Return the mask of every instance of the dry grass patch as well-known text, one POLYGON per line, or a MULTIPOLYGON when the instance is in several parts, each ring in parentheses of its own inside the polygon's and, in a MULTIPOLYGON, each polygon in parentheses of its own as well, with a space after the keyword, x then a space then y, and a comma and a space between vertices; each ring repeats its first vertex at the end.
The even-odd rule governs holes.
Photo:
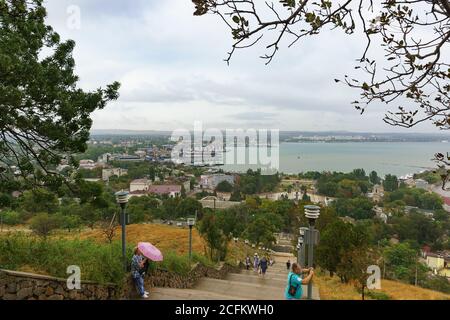
POLYGON ((382 280, 382 291, 389 295, 392 299, 397 300, 450 300, 450 295, 443 293, 411 285, 406 284, 399 282, 388 280, 382 280))
MULTIPOLYGON (((189 229, 157 224, 136 224, 126 226, 126 238, 128 243, 136 244, 139 242, 150 242, 159 248, 162 252, 170 250, 182 255, 187 254, 189 250, 189 229)), ((86 230, 79 233, 66 234, 66 237, 71 238, 89 239, 99 242, 106 243, 107 239, 101 229, 95 229, 93 230, 86 230)), ((200 236, 197 230, 193 228, 193 243, 193 251, 204 256, 206 244, 200 236)), ((121 240, 121 227, 117 227, 114 240, 121 240)))
MULTIPOLYGON (((375 293, 383 293, 393 300, 450 300, 450 295, 443 293, 411 285, 396 281, 388 280, 382 280, 381 290, 371 290, 375 293)), ((357 291, 356 287, 352 284, 343 284, 338 277, 330 277, 329 275, 319 271, 317 276, 314 279, 315 284, 319 286, 320 294, 322 300, 361 300, 362 298, 361 293, 357 291)), ((366 299, 369 300, 371 299, 366 293, 366 299)))

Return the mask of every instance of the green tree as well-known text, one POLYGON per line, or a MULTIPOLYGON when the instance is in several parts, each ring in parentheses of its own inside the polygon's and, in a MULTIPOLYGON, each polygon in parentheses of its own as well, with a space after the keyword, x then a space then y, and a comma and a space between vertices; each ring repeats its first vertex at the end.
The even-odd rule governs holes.
MULTIPOLYGON (((69 155, 70 164, 75 164, 72 154, 84 152, 92 123, 91 113, 106 106, 108 102, 118 98, 119 83, 115 82, 104 89, 99 89, 93 92, 86 92, 76 86, 80 79, 74 74, 75 62, 72 55, 76 43, 71 40, 61 42, 60 37, 51 27, 45 24, 47 13, 42 0, 1 0, 0 5, 0 72, 1 76, 0 97, 1 112, 0 117, 0 164, 8 158, 8 164, 15 164, 20 170, 22 177, 30 182, 36 182, 29 176, 38 170, 46 173, 33 175, 43 183, 59 185, 62 179, 52 168, 59 164, 62 158, 69 155)), ((0 170, 1 179, 11 179, 4 170, 0 170)))
POLYGON ((239 202, 243 200, 241 193, 239 189, 235 187, 230 197, 230 201, 234 201, 239 202))
POLYGON ((364 197, 358 197, 353 199, 340 198, 332 203, 332 207, 335 208, 337 215, 343 217, 348 216, 358 220, 365 219, 369 219, 374 217, 373 207, 374 205, 372 201, 364 197))
POLYGON ((321 240, 317 250, 317 260, 319 265, 323 268, 329 271, 331 276, 336 273, 339 265, 341 256, 351 247, 351 240, 352 226, 349 224, 339 220, 329 225, 321 234, 321 240))
POLYGON ((34 188, 33 190, 29 190, 24 192, 21 198, 21 202, 22 208, 28 212, 33 213, 42 212, 53 213, 58 210, 59 203, 57 198, 55 194, 47 189, 41 188, 34 188))
POLYGON ((376 264, 377 260, 377 257, 373 250, 365 247, 358 247, 358 248, 347 250, 343 254, 340 258, 340 262, 337 268, 337 273, 344 281, 346 283, 353 279, 355 285, 360 292, 361 290, 362 300, 365 300, 365 290, 367 286, 367 281, 370 275, 367 271, 369 266, 376 264))
POLYGON ((246 230, 245 229, 245 234, 248 240, 257 245, 263 245, 266 247, 271 247, 276 240, 274 234, 277 230, 274 224, 269 220, 262 217, 257 217, 254 221, 250 222, 246 230))
POLYGON ((397 190, 399 188, 399 184, 398 179, 395 175, 387 174, 389 175, 386 175, 384 180, 383 183, 384 190, 390 192, 397 190))
POLYGON ((385 248, 384 252, 383 252, 387 267, 394 278, 408 282, 412 284, 415 282, 416 267, 418 272, 418 277, 424 280, 427 269, 422 266, 418 259, 418 252, 414 249, 407 243, 402 243, 385 248))
POLYGON ((379 177, 377 172, 376 171, 372 171, 369 176, 369 179, 371 183, 375 185, 380 183, 381 181, 381 179, 379 177))
POLYGON ((21 215, 17 212, 15 211, 1 211, 0 209, 0 221, 6 225, 10 225, 12 226, 20 224, 23 222, 21 215))
POLYGON ((199 224, 199 231, 200 233, 207 243, 209 248, 209 253, 211 260, 215 261, 220 260, 224 260, 227 253, 227 249, 228 239, 223 233, 218 224, 216 215, 210 213, 206 213, 202 219, 199 224))
POLYGON ((12 202, 11 196, 5 193, 0 193, 0 209, 8 207, 10 207, 12 202))
POLYGON ((233 190, 233 185, 227 181, 223 181, 219 183, 216 189, 216 191, 221 192, 232 192, 233 190))
POLYGON ((30 224, 30 229, 39 236, 46 238, 51 232, 52 231, 61 227, 61 221, 58 217, 50 215, 47 213, 40 213, 31 219, 30 224))
POLYGON ((196 214, 201 217, 202 216, 203 208, 201 203, 195 199, 191 198, 185 198, 187 199, 182 199, 179 203, 176 209, 177 215, 179 217, 187 218, 196 216, 196 214))

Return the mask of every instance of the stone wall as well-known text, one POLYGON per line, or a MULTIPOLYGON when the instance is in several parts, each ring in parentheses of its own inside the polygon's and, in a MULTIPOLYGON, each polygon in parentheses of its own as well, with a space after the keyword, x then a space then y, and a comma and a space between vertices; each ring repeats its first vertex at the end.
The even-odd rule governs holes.
MULTIPOLYGON (((86 281, 82 281, 80 290, 68 290, 66 280, 48 276, 5 270, 0 270, 0 300, 100 300, 123 299, 132 299, 137 298, 136 288, 130 275, 125 284, 122 288, 112 284, 108 285, 101 285, 97 283, 86 281)), ((239 272, 240 267, 234 267, 228 264, 223 264, 216 268, 208 267, 198 263, 193 266, 189 273, 185 275, 181 275, 170 271, 159 269, 153 270, 145 278, 145 284, 147 288, 158 287, 165 287, 183 289, 192 288, 200 278, 206 277, 218 279, 224 279, 229 272, 239 272)))
MULTIPOLYGON (((159 287, 164 287, 182 289, 186 289, 193 288, 199 279, 205 277, 220 279, 224 279, 229 272, 239 272, 241 267, 235 267, 228 264, 223 264, 216 268, 208 267, 198 263, 193 266, 193 267, 189 273, 185 275, 181 275, 173 272, 161 269, 157 269, 150 272, 145 278, 145 284, 146 288, 159 287)), ((129 277, 122 296, 125 298, 130 299, 138 298, 133 280, 129 277)))
POLYGON ((0 300, 106 300, 118 298, 121 293, 116 285, 100 285, 96 283, 87 281, 81 282, 81 290, 69 290, 65 279, 20 272, 3 270, 0 270, 0 300))

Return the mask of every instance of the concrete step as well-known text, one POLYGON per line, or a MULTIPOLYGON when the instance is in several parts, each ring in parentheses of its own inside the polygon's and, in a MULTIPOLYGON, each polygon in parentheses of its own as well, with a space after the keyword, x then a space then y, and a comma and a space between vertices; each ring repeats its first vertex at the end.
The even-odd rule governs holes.
POLYGON ((243 283, 257 284, 266 285, 273 287, 277 287, 284 288, 286 285, 287 281, 284 277, 283 279, 279 278, 275 278, 268 275, 267 275, 263 278, 262 276, 254 275, 239 274, 229 273, 225 280, 242 282, 243 283))
POLYGON ((284 289, 279 287, 272 287, 265 284, 251 283, 240 282, 238 281, 222 280, 207 278, 202 278, 194 288, 200 290, 220 294, 226 293, 238 298, 260 300, 284 300, 284 289))
MULTIPOLYGON (((288 272, 279 272, 267 271, 266 275, 264 276, 267 278, 279 280, 285 280, 287 277, 288 272)), ((262 276, 253 271, 249 271, 245 270, 240 273, 240 274, 245 276, 260 277, 262 276)))
POLYGON ((212 292, 203 291, 196 289, 184 289, 162 288, 152 288, 148 300, 208 300, 245 300, 244 298, 231 295, 224 294, 220 294, 212 292))

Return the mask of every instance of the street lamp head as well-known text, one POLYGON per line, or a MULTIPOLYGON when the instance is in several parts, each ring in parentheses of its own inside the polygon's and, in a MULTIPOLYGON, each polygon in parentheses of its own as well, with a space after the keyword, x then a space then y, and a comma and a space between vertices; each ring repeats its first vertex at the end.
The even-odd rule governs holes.
POLYGON ((299 232, 300 236, 304 236, 305 234, 308 230, 308 228, 306 227, 301 227, 299 230, 299 232))
POLYGON ((115 193, 117 203, 122 206, 124 206, 128 203, 129 197, 129 192, 125 191, 122 190, 122 191, 115 193))
POLYGON ((194 226, 196 221, 195 222, 195 218, 188 218, 187 221, 187 223, 189 227, 193 227, 194 226))
POLYGON ((312 222, 318 219, 320 215, 320 208, 321 207, 312 205, 309 205, 305 206, 305 214, 306 218, 308 218, 310 222, 312 222))

